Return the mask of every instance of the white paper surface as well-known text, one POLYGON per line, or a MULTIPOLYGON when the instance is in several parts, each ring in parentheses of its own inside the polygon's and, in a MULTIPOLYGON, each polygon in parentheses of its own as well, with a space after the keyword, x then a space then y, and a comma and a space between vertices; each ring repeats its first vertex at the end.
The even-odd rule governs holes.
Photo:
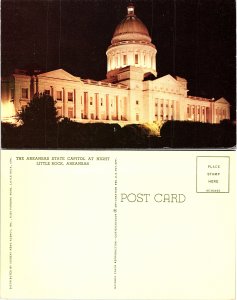
POLYGON ((234 299, 235 291, 235 171, 235 152, 231 151, 63 151, 7 151, 2 151, 2 173, 1 234, 1 297, 13 299, 137 299, 234 299), (85 164, 66 164, 80 162, 85 164))

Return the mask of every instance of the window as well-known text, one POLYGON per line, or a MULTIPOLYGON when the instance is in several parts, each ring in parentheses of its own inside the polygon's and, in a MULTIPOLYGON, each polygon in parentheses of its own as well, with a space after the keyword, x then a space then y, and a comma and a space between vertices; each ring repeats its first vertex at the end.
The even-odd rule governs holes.
POLYGON ((101 106, 103 106, 103 98, 101 98, 101 106))
POLYGON ((22 88, 22 98, 28 98, 28 88, 22 88))
POLYGON ((58 107, 57 110, 57 115, 61 117, 62 115, 62 107, 58 107))
POLYGON ((135 64, 138 64, 138 54, 135 54, 135 64))
POLYGON ((73 118, 73 108, 68 108, 68 118, 73 118))
POLYGON ((167 109, 168 108, 168 104, 166 104, 167 109))
POLYGON ((45 90, 44 93, 46 95, 50 95, 50 90, 45 90))
POLYGON ((136 114, 136 121, 139 121, 139 114, 136 114))
POLYGON ((187 113, 189 113, 189 107, 187 107, 187 113))
POLYGON ((90 97, 90 105, 93 105, 93 99, 94 98, 90 97))
POLYGON ((136 105, 139 105, 139 101, 137 99, 136 101, 136 105))
POLYGON ((57 100, 60 101, 62 100, 62 91, 57 91, 56 95, 57 93, 56 97, 57 95, 57 100))
POLYGON ((14 89, 11 89, 10 92, 11 101, 14 101, 14 89))
POLYGON ((161 107, 163 107, 163 104, 161 104, 161 107))
POLYGON ((68 92, 68 101, 73 101, 73 93, 72 92, 68 92))
POLYGON ((155 103, 155 107, 159 106, 158 105, 158 103, 155 103))
POLYGON ((127 55, 123 55, 123 64, 126 65, 127 65, 127 55))

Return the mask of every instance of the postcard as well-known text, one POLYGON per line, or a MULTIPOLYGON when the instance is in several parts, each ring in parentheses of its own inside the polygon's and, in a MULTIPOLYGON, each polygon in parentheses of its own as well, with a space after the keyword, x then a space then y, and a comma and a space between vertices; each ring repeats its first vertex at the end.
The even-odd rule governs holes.
POLYGON ((2 113, 2 148, 9 149, 120 149, 128 148, 151 149, 169 148, 204 149, 228 148, 236 146, 236 81, 235 54, 236 44, 235 1, 208 1, 204 0, 186 1, 167 0, 155 1, 150 0, 142 1, 93 0, 49 1, 5 1, 2 4, 2 95, 1 101, 2 113))
POLYGON ((11 299, 162 300, 227 300, 235 298, 235 240, 236 154, 234 150, 236 143, 236 34, 235 1, 201 0, 188 1, 162 0, 127 1, 123 0, 17 1, 1 0, 1 121, 1 298, 11 299))
POLYGON ((235 212, 236 154, 232 151, 150 151, 38 151, 8 150, 2 152, 1 255, 1 297, 9 299, 183 299, 235 299, 235 212))

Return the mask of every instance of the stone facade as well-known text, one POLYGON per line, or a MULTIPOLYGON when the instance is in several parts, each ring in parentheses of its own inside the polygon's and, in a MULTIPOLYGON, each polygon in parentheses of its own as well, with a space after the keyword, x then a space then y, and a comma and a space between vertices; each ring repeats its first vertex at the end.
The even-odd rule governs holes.
POLYGON ((152 43, 146 27, 135 15, 133 5, 129 5, 127 15, 117 27, 107 52, 107 78, 100 81, 89 79, 83 79, 72 75, 62 69, 52 71, 31 76, 19 70, 10 76, 2 79, 2 118, 12 117, 26 106, 36 93, 45 93, 50 95, 54 98, 59 116, 66 117, 81 122, 114 122, 122 124, 133 123, 149 123, 170 120, 184 120, 217 123, 224 119, 230 119, 230 106, 227 100, 221 98, 217 100, 198 97, 188 96, 187 81, 182 78, 169 75, 149 80, 149 75, 157 76, 156 63, 156 48, 152 43))

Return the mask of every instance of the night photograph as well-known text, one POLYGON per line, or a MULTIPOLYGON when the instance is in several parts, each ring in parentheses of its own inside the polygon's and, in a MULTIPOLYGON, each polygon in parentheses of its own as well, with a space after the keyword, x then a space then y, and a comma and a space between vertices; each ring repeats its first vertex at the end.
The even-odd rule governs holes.
POLYGON ((9 149, 155 149, 171 148, 210 149, 234 148, 236 143, 236 10, 234 0, 100 0, 57 0, 25 1, 1 0, 1 116, 2 148, 9 149))

